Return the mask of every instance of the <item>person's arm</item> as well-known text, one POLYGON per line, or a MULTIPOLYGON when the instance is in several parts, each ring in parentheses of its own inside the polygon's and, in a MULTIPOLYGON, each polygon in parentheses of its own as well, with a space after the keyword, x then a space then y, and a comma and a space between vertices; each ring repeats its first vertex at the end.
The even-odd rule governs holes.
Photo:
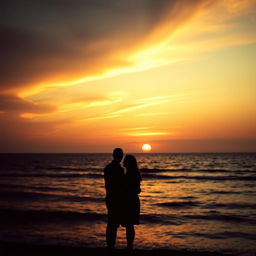
POLYGON ((129 184, 128 187, 128 191, 129 189, 131 193, 134 194, 140 194, 141 190, 140 185, 140 178, 139 180, 137 176, 133 176, 131 177, 130 178, 129 184))
POLYGON ((138 178, 137 183, 137 194, 140 194, 141 193, 141 189, 140 184, 141 182, 138 178))
POLYGON ((111 179, 110 174, 110 172, 107 166, 104 170, 104 177, 105 185, 106 193, 109 194, 111 189, 110 182, 110 177, 111 179))

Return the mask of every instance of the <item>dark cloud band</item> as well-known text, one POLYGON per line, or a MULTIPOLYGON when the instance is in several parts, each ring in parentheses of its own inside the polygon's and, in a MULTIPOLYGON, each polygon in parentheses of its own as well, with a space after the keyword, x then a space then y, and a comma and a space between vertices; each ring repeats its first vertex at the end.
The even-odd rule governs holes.
POLYGON ((89 0, 71 1, 65 0, 37 1, 14 1, 5 1, 1 4, 0 49, 0 85, 2 91, 27 86, 34 86, 39 83, 60 82, 82 78, 90 74, 96 74, 112 67, 126 65, 125 60, 115 57, 115 53, 134 51, 141 44, 146 42, 148 36, 163 22, 179 23, 191 16, 199 4, 208 1, 198 0, 193 1, 185 0, 138 0, 134 1, 104 0, 89 0))

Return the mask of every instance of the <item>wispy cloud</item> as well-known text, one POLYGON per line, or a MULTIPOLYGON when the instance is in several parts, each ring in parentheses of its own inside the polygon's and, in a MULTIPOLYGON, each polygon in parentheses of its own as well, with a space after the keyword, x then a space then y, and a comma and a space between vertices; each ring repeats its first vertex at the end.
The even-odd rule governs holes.
MULTIPOLYGON (((156 105, 164 104, 169 102, 173 100, 174 101, 180 99, 184 98, 183 97, 178 95, 173 95, 171 96, 160 96, 150 97, 134 100, 130 100, 130 102, 124 105, 121 105, 118 110, 112 111, 103 111, 103 113, 97 114, 93 116, 88 116, 88 117, 77 120, 78 124, 79 123, 96 120, 109 119, 113 118, 122 117, 123 115, 124 114, 138 110, 156 105)), ((144 112, 144 116, 154 116, 164 114, 162 113, 151 113, 153 114, 148 113, 148 115, 144 112)), ((132 130, 140 130, 143 128, 129 128, 132 130)), ((118 103, 113 101, 112 103, 118 103)))
POLYGON ((40 115, 41 114, 52 113, 56 111, 56 107, 52 104, 48 103, 39 103, 26 99, 24 99, 12 94, 0 94, 0 111, 8 113, 16 113, 17 115, 23 113, 31 113, 40 115))
POLYGON ((170 135, 174 133, 169 131, 157 129, 153 126, 147 126, 145 127, 135 127, 122 129, 120 130, 120 134, 124 136, 138 137, 151 136, 157 136, 170 135))
POLYGON ((158 116, 167 115, 171 113, 166 112, 153 112, 151 113, 141 113, 137 114, 137 116, 142 117, 158 116))
POLYGON ((36 3, 32 1, 27 5, 17 0, 10 2, 5 2, 1 7, 3 11, 0 30, 1 38, 1 62, 5 68, 0 70, 0 83, 4 91, 15 90, 21 92, 23 97, 27 96, 51 86, 68 86, 89 81, 108 77, 125 72, 134 72, 134 66, 138 69, 152 68, 150 61, 137 65, 139 60, 134 61, 130 57, 140 52, 158 45, 194 15, 208 0, 145 1, 120 1, 117 5, 115 0, 110 0, 101 4, 91 1, 81 1, 69 3, 54 1, 54 4, 44 1, 36 3), (12 14, 15 6, 15 15, 12 14), (12 73, 15 66, 15 75, 12 73))
POLYGON ((137 127, 125 128, 120 131, 128 132, 133 131, 131 132, 135 131, 146 130, 155 128, 152 126, 147 126, 145 127, 137 127))
MULTIPOLYGON (((118 115, 107 114, 107 118, 105 112, 102 108, 122 102, 125 98, 127 94, 119 91, 120 92, 111 92, 101 96, 97 95, 97 96, 78 97, 72 98, 72 96, 70 100, 67 96, 65 99, 58 99, 50 106, 42 102, 46 101, 35 101, 24 99, 18 97, 14 98, 19 105, 16 107, 13 103, 12 108, 18 108, 19 110, 19 116, 22 118, 28 119, 36 121, 42 121, 53 120, 54 118, 63 120, 63 119, 72 121, 85 120, 93 120, 109 118, 118 115), (91 117, 91 111, 85 111, 91 108, 101 109, 103 113, 99 117, 99 115, 91 117), (22 104, 23 107, 21 108, 20 104, 22 104), (88 116, 85 119, 84 115, 88 116)), ((8 112, 11 110, 8 108, 3 108, 8 112)), ((3 104, 9 106, 8 105, 9 100, 6 104, 2 103, 3 104)), ((13 100, 13 96, 11 99, 13 100)), ((0 105, 1 110, 1 103, 0 105)))
POLYGON ((120 115, 103 115, 99 116, 90 117, 82 119, 76 121, 76 123, 82 123, 84 122, 97 120, 110 119, 120 117, 120 115))
POLYGON ((255 13, 256 15, 256 2, 252 0, 239 1, 233 0, 211 1, 211 4, 197 12, 196 17, 175 32, 175 34, 169 40, 162 51, 165 54, 166 58, 185 57, 192 59, 197 57, 201 54, 212 52, 235 46, 251 44, 256 42, 256 35, 254 32, 254 28, 256 24, 255 13))
POLYGON ((149 107, 155 105, 163 104, 168 102, 174 97, 172 96, 159 96, 155 97, 151 97, 139 99, 132 102, 131 103, 121 107, 119 110, 113 112, 112 114, 119 114, 129 112, 143 108, 149 107))
POLYGON ((68 86, 118 75, 122 73, 139 71, 190 58, 192 53, 196 50, 211 50, 218 44, 218 48, 255 42, 253 30, 255 26, 255 1, 251 0, 238 1, 234 0, 203 0, 145 1, 122 1, 117 6, 115 1, 111 0, 102 5, 87 1, 68 4, 62 3, 60 8, 52 8, 59 5, 58 1, 53 5, 47 2, 25 5, 18 0, 2 4, 3 14, 0 30, 1 38, 1 62, 3 67, 0 71, 0 84, 3 91, 15 92, 24 97, 34 94, 53 86, 68 86), (218 33, 224 31, 215 41, 212 37, 209 41, 201 41, 197 32, 201 30, 202 36, 215 29, 218 33), (247 21, 238 22, 237 18, 244 19, 243 14, 250 18, 251 24, 247 21), (171 47, 170 54, 161 54, 171 47), (191 55, 187 54, 187 48, 191 50, 191 55), (17 7, 13 16, 13 6, 17 7), (120 31, 125 31, 120 37, 120 31), (125 15, 116 15, 121 12, 125 15), (181 54, 184 49, 186 54, 181 54), (54 19, 54 23, 48 21, 54 19), (33 13, 36 15, 25 15, 33 13))
POLYGON ((139 127, 133 127, 121 129, 119 130, 120 134, 124 136, 135 137, 154 136, 152 137, 157 136, 170 135, 174 134, 173 132, 161 129, 157 129, 153 126, 143 126, 139 127))
POLYGON ((118 103, 119 102, 123 101, 126 96, 126 93, 117 92, 114 92, 110 93, 106 94, 108 95, 97 97, 90 97, 76 98, 68 102, 61 104, 58 108, 59 112, 64 112, 71 111, 76 109, 78 110, 82 110, 83 108, 98 107, 105 106, 118 103))
POLYGON ((170 135, 171 133, 172 132, 156 131, 148 131, 142 132, 143 131, 139 132, 131 132, 123 133, 123 135, 130 136, 138 137, 149 136, 155 136, 170 135))

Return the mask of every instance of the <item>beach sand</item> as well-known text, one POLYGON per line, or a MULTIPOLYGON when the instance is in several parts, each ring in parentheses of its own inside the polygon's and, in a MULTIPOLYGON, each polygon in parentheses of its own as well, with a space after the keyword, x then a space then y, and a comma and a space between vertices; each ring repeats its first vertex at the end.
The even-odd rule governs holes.
POLYGON ((41 245, 23 244, 7 242, 0 242, 0 255, 7 256, 19 255, 32 256, 64 255, 79 256, 77 255, 85 256, 89 255, 114 256, 127 256, 131 255, 136 256, 193 256, 221 256, 222 254, 215 253, 209 252, 201 252, 182 250, 161 250, 157 249, 147 250, 138 250, 136 249, 132 252, 127 252, 126 250, 118 249, 113 252, 109 252, 106 248, 96 248, 74 247, 63 246, 51 245, 41 245))

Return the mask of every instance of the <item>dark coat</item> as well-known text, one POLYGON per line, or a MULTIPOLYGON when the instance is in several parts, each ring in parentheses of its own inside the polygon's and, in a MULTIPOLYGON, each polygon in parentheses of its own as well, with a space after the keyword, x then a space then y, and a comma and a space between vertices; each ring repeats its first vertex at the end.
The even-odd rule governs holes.
POLYGON ((117 224, 121 224, 122 220, 123 210, 123 202, 124 180, 124 170, 118 162, 113 161, 105 167, 104 171, 104 175, 106 194, 106 204, 108 212, 108 223, 117 224))

